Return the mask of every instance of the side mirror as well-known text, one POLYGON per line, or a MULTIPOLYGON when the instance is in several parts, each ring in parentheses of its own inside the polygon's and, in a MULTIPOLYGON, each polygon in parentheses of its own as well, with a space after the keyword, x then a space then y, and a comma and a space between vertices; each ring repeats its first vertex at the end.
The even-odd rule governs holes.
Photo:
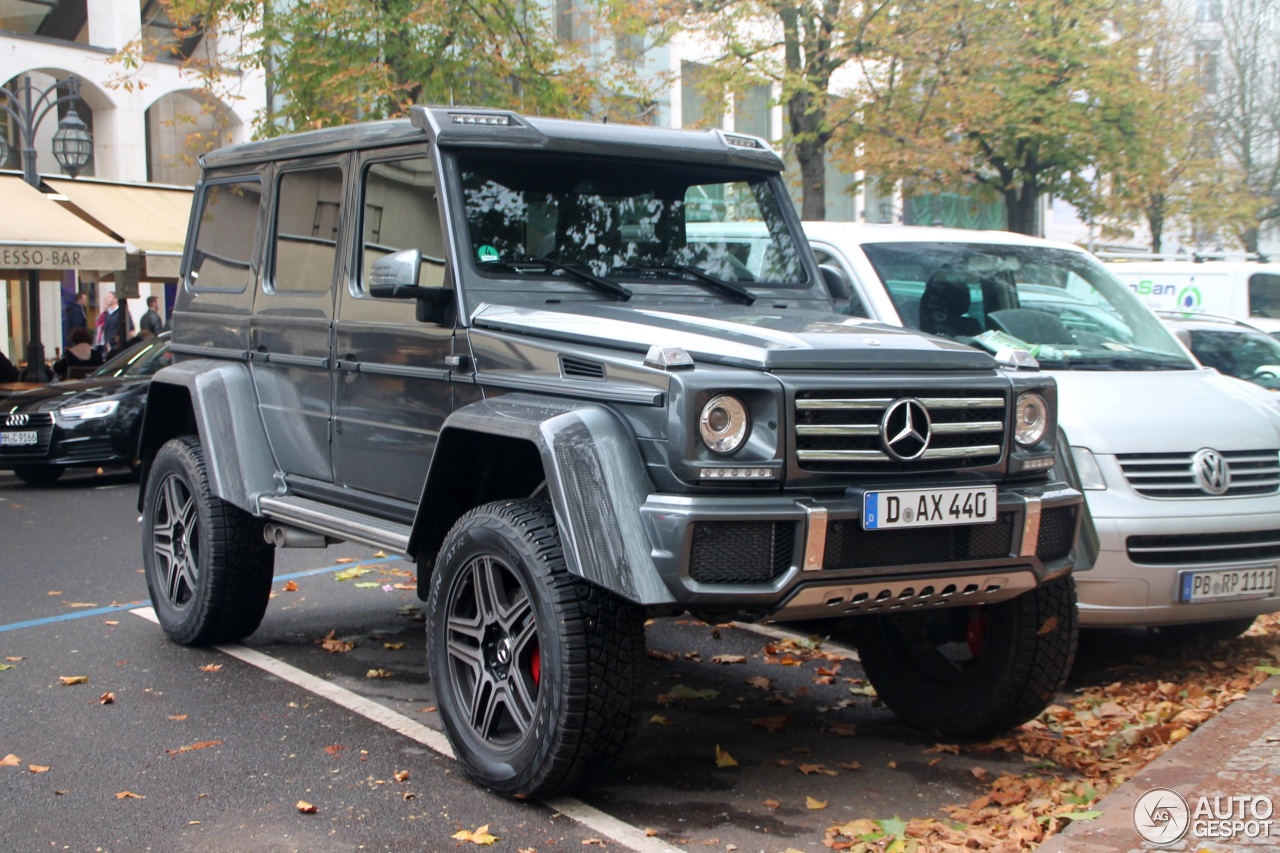
POLYGON ((832 264, 821 264, 819 268, 826 288, 833 301, 839 305, 848 302, 852 295, 852 284, 842 269, 832 264))
POLYGON ((377 298, 403 299, 418 298, 422 295, 419 291, 428 290, 418 286, 422 257, 421 251, 417 249, 406 249, 378 259, 371 265, 367 283, 367 293, 377 298))

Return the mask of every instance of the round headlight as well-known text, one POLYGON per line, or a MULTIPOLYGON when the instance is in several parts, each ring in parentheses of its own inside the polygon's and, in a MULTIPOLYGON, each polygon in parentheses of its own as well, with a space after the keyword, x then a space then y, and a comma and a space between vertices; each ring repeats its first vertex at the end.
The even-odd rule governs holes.
POLYGON ((1048 406, 1043 397, 1035 393, 1023 393, 1017 398, 1015 414, 1015 439, 1018 444, 1031 447, 1043 439, 1048 425, 1048 406))
POLYGON ((711 399, 704 407, 699 418, 699 428, 701 439, 710 450, 719 454, 730 454, 739 449, 745 441, 750 429, 749 416, 743 403, 733 396, 720 395, 711 399))

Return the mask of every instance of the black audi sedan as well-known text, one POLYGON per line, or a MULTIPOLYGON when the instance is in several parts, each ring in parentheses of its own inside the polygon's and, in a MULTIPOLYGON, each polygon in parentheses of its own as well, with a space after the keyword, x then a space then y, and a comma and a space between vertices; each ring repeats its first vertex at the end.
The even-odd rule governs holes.
POLYGON ((153 374, 171 362, 168 333, 126 349, 84 379, 55 383, 15 393, 0 402, 0 470, 11 469, 18 478, 33 486, 55 482, 68 467, 134 467, 136 442, 145 404, 148 385, 153 374))

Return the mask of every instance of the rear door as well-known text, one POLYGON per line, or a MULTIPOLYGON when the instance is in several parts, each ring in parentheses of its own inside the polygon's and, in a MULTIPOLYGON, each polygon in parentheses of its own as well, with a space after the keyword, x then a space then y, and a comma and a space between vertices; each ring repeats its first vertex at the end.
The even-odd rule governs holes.
POLYGON ((265 429, 281 471, 291 477, 332 483, 330 420, 332 412, 331 387, 331 340, 338 247, 342 244, 344 180, 349 154, 288 165, 274 174, 266 271, 255 299, 250 331, 250 359, 265 429))

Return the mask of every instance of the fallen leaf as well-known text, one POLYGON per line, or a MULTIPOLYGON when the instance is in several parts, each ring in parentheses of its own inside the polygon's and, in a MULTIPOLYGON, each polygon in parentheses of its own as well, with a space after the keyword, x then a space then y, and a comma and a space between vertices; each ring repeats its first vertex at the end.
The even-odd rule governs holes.
POLYGON ((99 704, 106 705, 113 704, 115 701, 114 693, 110 692, 104 692, 99 698, 99 704))
POLYGON ((114 796, 119 800, 128 799, 145 799, 145 796, 126 790, 124 791, 116 792, 114 796))
POLYGON ((335 573, 334 578, 337 581, 343 581, 350 580, 370 573, 374 570, 363 566, 354 566, 335 573))
POLYGON ((110 626, 115 626, 119 624, 118 620, 103 620, 103 624, 110 626))
POLYGON ((791 723, 791 717, 788 715, 778 715, 776 716, 762 717, 751 719, 751 724, 764 730, 771 733, 775 733, 783 730, 791 723))
POLYGON ((374 589, 381 588, 381 583, 377 581, 369 581, 367 582, 356 582, 352 585, 356 588, 365 589, 374 589))
POLYGON ((32 764, 29 764, 27 768, 29 772, 36 773, 43 773, 48 772, 51 768, 48 766, 44 766, 32 764))
POLYGON ((59 590, 51 590, 47 592, 47 596, 59 596, 63 594, 63 592, 59 590))
POLYGON ((316 642, 322 645, 325 651, 331 653, 344 653, 352 650, 355 646, 355 642, 336 638, 336 630, 331 630, 327 635, 316 642))
POLYGON ((188 718, 188 714, 180 714, 178 715, 169 715, 168 718, 173 721, 183 721, 188 718))
POLYGON ((719 691, 712 689, 699 689, 691 688, 683 684, 679 684, 672 688, 667 695, 673 698, 688 699, 712 699, 719 695, 719 691))
POLYGON ((926 764, 931 767, 936 765, 943 760, 941 757, 936 757, 932 759, 926 764))
POLYGON ((25 659, 25 656, 7 656, 4 660, 11 662, 19 662, 25 659))
POLYGON ((419 709, 419 713, 432 713, 438 710, 436 706, 428 706, 421 709, 419 709))
POLYGON ((747 659, 745 655, 727 654, 720 654, 712 657, 711 662, 715 664, 738 664, 745 663, 747 659))
POLYGON ((823 764, 803 764, 798 766, 798 770, 806 775, 820 774, 834 777, 838 775, 837 771, 827 769, 823 764))
POLYGON ((296 582, 292 580, 288 580, 282 588, 283 591, 288 592, 295 592, 298 590, 298 586, 296 582))
POLYGON ((861 764, 857 761, 851 761, 849 762, 841 762, 838 766, 842 769, 849 771, 861 770, 861 764))
POLYGON ((595 846, 606 847, 605 842, 601 839, 592 837, 585 839, 581 842, 581 846, 595 846))
POLYGON ((384 648, 388 650, 403 650, 406 644, 403 642, 384 642, 384 648))
POLYGON ((889 769, 897 769, 897 762, 892 760, 887 763, 886 767, 889 769))
POLYGON ((397 582, 392 585, 394 589, 405 591, 417 591, 417 583, 407 583, 397 582))
POLYGON ((193 751, 200 750, 223 744, 221 740, 208 740, 197 742, 171 750, 165 750, 170 756, 193 751))
POLYGON ((738 766, 738 762, 728 753, 721 749, 718 743, 715 748, 715 760, 716 766, 722 768, 738 766))
POLYGON ((663 715, 654 714, 648 721, 649 723, 654 724, 668 726, 672 725, 671 721, 663 715))
POLYGON ((407 781, 410 777, 410 771, 406 770, 398 770, 392 775, 396 782, 402 782, 407 781))
POLYGON ((82 602, 62 602, 67 606, 73 608, 93 608, 100 606, 96 603, 82 602))
POLYGON ((775 809, 780 807, 781 803, 779 801, 772 799, 763 800, 763 804, 767 807, 771 809, 775 809))
POLYGON ((851 723, 836 721, 825 721, 823 731, 843 737, 851 737, 857 734, 857 730, 856 725, 851 723))
POLYGON ((19 757, 12 753, 7 755, 2 759, 0 759, 0 766, 17 766, 21 763, 19 757))
POLYGON ((356 562, 356 558, 346 557, 336 558, 335 562, 339 564, 344 564, 356 562))
POLYGON ((199 666, 200 671, 207 672, 218 672, 223 668, 224 664, 211 664, 213 663, 199 666))
POLYGON ((376 678, 386 678, 390 677, 394 674, 389 670, 381 668, 373 668, 375 669, 369 669, 364 676, 371 679, 376 678))
POLYGON ((0 664, 0 671, 5 671, 16 668, 11 664, 6 664, 0 664))
POLYGON ((341 744, 331 744, 331 745, 324 747, 324 751, 331 756, 335 757, 345 749, 345 746, 341 744))
POLYGON ((296 805, 297 811, 304 814, 315 814, 318 810, 316 806, 306 801, 299 800, 296 805))
POLYGON ((988 775, 989 775, 989 770, 979 766, 973 766, 969 771, 975 778, 982 779, 988 775))
POLYGON ((1058 627, 1059 621, 1058 616, 1049 616, 1037 631, 1037 636, 1043 636, 1053 631, 1058 627))
POLYGON ((67 686, 81 684, 86 684, 89 680, 87 676, 59 676, 59 681, 63 686, 67 686))
POLYGON ((811 810, 818 810, 825 809, 828 805, 828 801, 821 801, 816 799, 811 796, 806 796, 806 807, 811 810))
POLYGON ((486 824, 473 831, 461 830, 453 834, 452 838, 456 840, 469 842, 480 845, 490 845, 500 839, 489 833, 489 825, 486 824))
POLYGON ((922 750, 922 754, 940 754, 945 752, 953 754, 958 756, 960 753, 960 749, 959 745, 938 743, 933 746, 922 750))

